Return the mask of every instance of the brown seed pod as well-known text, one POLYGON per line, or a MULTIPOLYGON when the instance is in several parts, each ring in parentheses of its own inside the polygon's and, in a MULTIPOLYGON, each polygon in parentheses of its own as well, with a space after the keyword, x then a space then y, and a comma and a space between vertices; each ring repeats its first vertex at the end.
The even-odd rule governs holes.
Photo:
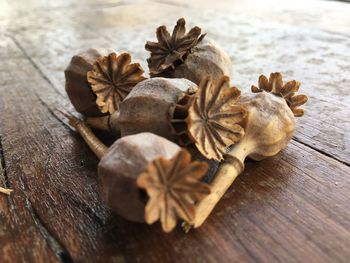
POLYGON ((125 136, 135 134, 142 132, 151 132, 171 140, 174 140, 175 135, 173 134, 170 122, 176 103, 182 99, 185 95, 194 94, 197 89, 197 85, 186 79, 151 78, 143 81, 137 84, 130 93, 119 106, 119 111, 109 116, 98 118, 88 118, 87 122, 93 127, 101 128, 112 131, 114 133, 121 133, 121 136, 125 136))
POLYGON ((171 140, 175 140, 171 130, 170 121, 176 103, 180 100, 187 94, 192 94, 197 90, 197 86, 189 80, 183 79, 152 78, 144 81, 135 87, 125 100, 120 105, 120 110, 117 122, 122 136, 144 132, 151 132, 171 140))
POLYGON ((81 135, 100 160, 98 167, 98 177, 101 196, 114 212, 131 221, 153 223, 159 219, 165 232, 169 232, 175 227, 177 219, 181 218, 191 224, 194 219, 194 204, 210 193, 208 185, 199 180, 209 171, 207 162, 191 161, 190 153, 164 138, 151 133, 141 133, 124 137, 113 143, 111 147, 107 149, 83 122, 71 116, 66 115, 69 119, 71 124, 81 135), (142 189, 146 191, 149 197, 148 201, 142 189))
POLYGON ((145 218, 145 212, 144 208, 146 203, 146 196, 142 197, 142 193, 136 183, 136 181, 140 174, 144 173, 150 163, 159 158, 171 159, 179 152, 181 148, 175 144, 159 136, 149 133, 140 133, 140 134, 124 137, 118 140, 110 147, 102 158, 98 166, 98 170, 100 190, 102 197, 113 211, 129 220, 139 222, 144 222, 145 218))
POLYGON ((221 165, 214 179, 211 183, 212 192, 216 194, 209 195, 199 203, 196 208, 196 218, 194 223, 194 227, 198 227, 203 223, 217 203, 238 175, 243 171, 245 158, 248 156, 253 159, 260 160, 275 155, 285 148, 291 139, 296 124, 294 115, 283 97, 276 96, 268 92, 263 91, 255 95, 247 94, 242 96, 237 103, 246 109, 247 115, 242 124, 245 131, 244 137, 236 144, 232 148, 230 152, 224 155, 224 161, 221 165))
POLYGON ((102 116, 108 113, 112 113, 118 109, 118 103, 123 100, 133 87, 139 82, 145 79, 142 75, 143 70, 138 63, 130 64, 131 58, 129 54, 125 53, 118 56, 112 49, 90 49, 85 52, 74 56, 65 71, 66 83, 66 91, 72 103, 76 110, 86 116, 102 116))
POLYGON ((291 138, 296 126, 295 119, 293 113, 283 98, 275 96, 270 93, 262 92, 255 95, 251 94, 246 94, 239 99, 238 104, 242 105, 247 110, 247 116, 242 124, 245 130, 245 136, 233 148, 231 152, 234 152, 236 157, 241 159, 243 154, 255 160, 261 160, 275 155, 287 146, 291 138))
POLYGON ((97 59, 107 55, 111 53, 116 52, 112 49, 95 48, 91 48, 83 52, 74 56, 73 56, 69 64, 65 70, 65 77, 66 81, 65 88, 69 98, 77 111, 82 114, 86 116, 100 116, 104 115, 98 108, 96 104, 96 95, 92 92, 91 87, 87 79, 87 73, 93 69, 93 65, 97 59))
POLYGON ((124 137, 116 141, 108 150, 102 158, 98 166, 100 191, 103 198, 112 210, 130 221, 141 222, 152 224, 159 219, 165 232, 169 232, 175 227, 177 219, 181 218, 187 222, 193 222, 194 216, 194 204, 199 201, 210 192, 208 186, 199 180, 205 175, 208 170, 208 166, 206 162, 191 161, 191 156, 186 150, 167 140, 151 133, 141 133, 124 137), (145 189, 149 197, 148 202, 145 196, 139 188, 145 189))
POLYGON ((193 28, 185 35, 185 19, 179 18, 171 36, 164 25, 159 27, 156 32, 158 42, 147 41, 145 48, 151 52, 150 56, 147 60, 151 77, 161 76, 175 78, 185 78, 190 80, 199 85, 200 80, 209 75, 212 77, 213 81, 217 81, 223 75, 231 76, 232 70, 232 63, 227 53, 214 41, 205 36, 205 34, 201 34, 201 30, 198 26, 193 28))

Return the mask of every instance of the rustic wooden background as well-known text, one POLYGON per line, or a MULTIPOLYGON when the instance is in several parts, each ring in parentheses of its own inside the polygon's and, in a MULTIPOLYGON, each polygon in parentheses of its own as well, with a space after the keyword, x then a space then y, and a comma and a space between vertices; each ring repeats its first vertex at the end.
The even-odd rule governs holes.
POLYGON ((86 1, 0 0, 0 181, 2 186, 15 189, 11 196, 0 195, 0 262, 350 262, 350 95, 350 4, 331 1, 255 1, 231 0, 215 1, 205 0, 181 1, 163 0, 126 1, 110 0, 86 1), (301 88, 310 98, 305 108, 306 116, 298 120, 298 128, 289 147, 277 156, 261 162, 249 162, 244 173, 235 182, 203 227, 185 234, 180 227, 170 234, 163 234, 159 225, 149 226, 131 223, 111 214, 108 208, 101 201, 97 193, 96 170, 97 160, 78 135, 66 127, 54 109, 60 108, 73 112, 64 90, 64 70, 72 55, 90 47, 111 47, 119 51, 128 51, 146 68, 145 60, 148 55, 143 47, 146 40, 155 39, 155 28, 162 23, 172 28, 177 18, 184 16, 190 25, 199 25, 225 48, 234 62, 233 83, 246 92, 261 73, 268 74, 272 71, 281 71, 288 80, 296 78, 303 83, 301 88))

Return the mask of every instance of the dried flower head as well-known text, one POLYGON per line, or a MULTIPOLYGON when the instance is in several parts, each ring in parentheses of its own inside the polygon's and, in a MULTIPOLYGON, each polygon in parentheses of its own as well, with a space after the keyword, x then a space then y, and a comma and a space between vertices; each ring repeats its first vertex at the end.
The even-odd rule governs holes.
POLYGON ((230 87, 228 76, 224 76, 214 84, 211 81, 210 77, 203 79, 200 84, 199 89, 193 102, 189 110, 187 121, 188 125, 188 129, 195 142, 196 145, 200 152, 209 159, 222 160, 225 153, 228 147, 241 139, 245 131, 239 123, 245 118, 246 113, 243 107, 235 104, 240 95, 240 91, 235 87, 230 87))
POLYGON ((96 103, 102 113, 112 113, 118 110, 118 105, 129 93, 136 84, 145 79, 142 75, 144 72, 139 63, 135 63, 131 64, 131 58, 128 53, 124 53, 118 56, 116 53, 112 53, 106 56, 100 58, 93 64, 93 69, 87 73, 87 79, 91 86, 93 91, 97 95, 96 103))
POLYGON ((175 68, 176 64, 182 62, 190 52, 193 47, 195 46, 204 38, 205 34, 201 34, 201 28, 197 27, 193 27, 186 35, 185 23, 186 23, 184 18, 179 18, 171 36, 170 34, 165 26, 158 27, 156 33, 158 42, 154 42, 148 41, 145 46, 146 50, 151 52, 150 58, 147 59, 150 71, 151 76, 154 76, 163 72, 167 69, 171 68, 175 68))
POLYGON ((145 210, 145 220, 149 225, 160 219, 162 227, 165 232, 170 232, 176 225, 177 219, 181 218, 187 222, 191 223, 194 219, 195 207, 195 203, 199 201, 209 194, 210 190, 208 185, 199 180, 206 174, 208 167, 207 163, 195 161, 191 163, 191 156, 186 150, 182 149, 179 153, 169 160, 162 158, 157 159, 150 164, 145 172, 140 175, 137 180, 137 185, 141 188, 145 189, 149 197, 145 210))
POLYGON ((298 107, 307 102, 307 96, 302 94, 296 95, 294 94, 298 91, 301 84, 300 82, 293 80, 288 82, 284 84, 283 81, 282 74, 277 72, 275 73, 271 73, 268 80, 266 76, 262 75, 259 78, 258 87, 252 85, 251 90, 255 93, 264 91, 273 93, 274 94, 283 97, 286 101, 288 105, 291 109, 295 117, 299 117, 304 115, 304 110, 298 107))

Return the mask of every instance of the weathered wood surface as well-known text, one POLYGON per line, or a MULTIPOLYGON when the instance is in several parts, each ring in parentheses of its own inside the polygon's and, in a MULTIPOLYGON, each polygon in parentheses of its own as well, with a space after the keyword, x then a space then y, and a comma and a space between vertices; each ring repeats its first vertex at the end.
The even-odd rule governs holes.
POLYGON ((0 130, 1 184, 15 190, 11 197, 0 195, 0 262, 165 262, 169 261, 192 262, 347 262, 350 257, 350 170, 349 166, 350 146, 350 119, 348 87, 350 80, 350 33, 345 25, 350 24, 350 6, 345 4, 318 2, 304 8, 294 5, 275 8, 239 5, 240 1, 223 1, 214 10, 204 1, 199 2, 123 1, 88 1, 83 7, 77 0, 41 4, 40 0, 11 5, 11 0, 0 4, 0 112, 0 130), (119 51, 130 51, 135 59, 146 68, 145 59, 148 55, 142 47, 147 39, 154 39, 155 26, 165 23, 171 28, 179 16, 185 16, 191 25, 199 24, 228 51, 234 62, 233 83, 247 91, 261 73, 267 74, 271 71, 282 71, 287 79, 296 78, 303 82, 302 89, 311 99, 305 107, 307 114, 300 120, 294 141, 279 156, 260 162, 250 162, 202 228, 184 234, 180 227, 172 234, 163 234, 158 224, 152 227, 131 223, 111 214, 97 194, 96 169, 97 160, 77 135, 66 127, 55 113, 55 108, 72 109, 65 94, 63 71, 72 55, 89 47, 112 47, 119 51), (319 18, 328 13, 328 20, 319 18))

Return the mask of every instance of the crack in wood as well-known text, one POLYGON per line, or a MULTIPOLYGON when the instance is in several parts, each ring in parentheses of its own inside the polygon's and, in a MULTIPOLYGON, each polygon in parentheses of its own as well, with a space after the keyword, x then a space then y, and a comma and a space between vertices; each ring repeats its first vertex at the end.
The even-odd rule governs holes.
MULTIPOLYGON (((2 172, 2 176, 4 180, 4 184, 5 188, 11 188, 10 185, 7 170, 7 166, 5 158, 4 153, 2 142, 2 137, 0 134, 0 167, 2 172)), ((15 208, 15 204, 14 203, 11 195, 9 195, 7 196, 9 205, 11 210, 15 208)))
MULTIPOLYGON (((49 231, 45 226, 43 222, 36 211, 31 202, 27 191, 21 176, 20 175, 19 179, 21 186, 21 191, 24 195, 26 207, 34 222, 39 231, 48 244, 50 248, 60 260, 63 263, 68 263, 72 262, 71 256, 68 251, 64 247, 49 231)), ((2 141, 2 137, 0 134, 0 163, 2 172, 2 176, 4 179, 4 185, 6 188, 10 188, 10 182, 8 176, 8 168, 6 162, 2 141)), ((37 66, 24 51, 14 38, 10 37, 21 51, 24 55, 39 72, 42 76, 54 89, 57 93, 61 96, 54 87, 50 81, 40 70, 37 66)), ((61 120, 49 106, 43 101, 39 95, 35 91, 35 94, 39 100, 57 120, 68 126, 70 126, 61 120)), ((11 195, 8 198, 9 204, 11 209, 15 209, 15 205, 11 195)))
POLYGON ((7 36, 14 42, 14 43, 17 47, 22 53, 27 60, 28 58, 28 60, 38 72, 40 75, 42 77, 49 83, 56 93, 62 96, 62 94, 56 87, 52 82, 44 73, 40 68, 34 61, 31 57, 21 45, 14 36, 10 35, 7 36))
POLYGON ((350 163, 344 161, 324 151, 313 146, 301 141, 297 137, 293 136, 292 140, 305 146, 312 149, 313 150, 334 160, 339 162, 349 167, 350 167, 350 163))
MULTIPOLYGON (((52 87, 54 92, 59 96, 62 98, 64 98, 62 94, 57 90, 55 86, 50 80, 42 71, 40 68, 33 60, 20 44, 16 39, 16 38, 10 35, 7 35, 14 43, 17 47, 22 53, 25 58, 29 61, 38 72, 43 79, 52 87)), ((58 116, 56 111, 60 105, 56 105, 52 107, 44 100, 41 97, 35 89, 33 92, 40 102, 49 112, 54 118, 66 126, 71 130, 72 130, 72 128, 65 120, 58 116)), ((69 114, 75 115, 73 114, 69 112, 69 114)))
MULTIPOLYGON (((62 263, 68 263, 72 262, 71 258, 68 252, 52 235, 43 224, 35 209, 32 205, 22 179, 20 176, 19 179, 21 185, 21 189, 20 189, 24 196, 27 209, 39 231, 47 242, 49 246, 62 263)), ((0 134, 0 162, 2 170, 2 176, 4 179, 4 185, 6 188, 10 188, 10 184, 7 172, 7 166, 5 158, 4 151, 2 143, 2 137, 0 134)), ((8 198, 10 209, 15 209, 15 205, 11 195, 8 198)))
MULTIPOLYGON (((64 121, 66 119, 63 119, 58 116, 56 111, 54 111, 58 109, 55 106, 54 109, 50 107, 50 105, 45 102, 35 90, 34 92, 35 96, 37 97, 41 105, 46 108, 53 117, 65 126, 69 128, 70 130, 74 130, 73 129, 69 124, 68 122, 64 121)), ((68 112, 69 114, 73 115, 72 113, 68 112)))
POLYGON ((28 193, 23 180, 21 176, 19 176, 19 180, 21 187, 21 192, 23 193, 25 201, 26 207, 28 210, 36 226, 41 234, 48 244, 50 248, 54 253, 60 260, 63 263, 68 263, 73 262, 70 255, 68 251, 50 232, 46 227, 37 212, 35 208, 30 200, 28 193))
POLYGON ((4 179, 4 185, 6 188, 10 188, 10 186, 7 173, 7 168, 5 159, 4 154, 2 143, 2 137, 0 134, 0 153, 1 163, 2 171, 3 169, 2 175, 4 179))
POLYGON ((64 196, 64 197, 67 201, 72 203, 73 205, 79 209, 85 214, 89 215, 89 216, 92 220, 97 222, 100 226, 105 226, 106 224, 105 220, 104 220, 100 217, 98 215, 95 211, 95 210, 85 203, 82 202, 72 197, 72 195, 65 192, 60 189, 57 190, 64 196))
MULTIPOLYGON (((21 189, 20 189, 24 196, 27 209, 39 231, 47 242, 49 246, 62 263, 68 263, 72 262, 71 258, 67 250, 61 245, 59 241, 57 241, 44 225, 41 220, 31 202, 27 191, 24 185, 24 182, 20 176, 19 179, 21 185, 21 189)), ((0 162, 2 170, 2 176, 4 179, 4 185, 6 188, 10 188, 10 184, 7 172, 7 166, 5 158, 4 151, 2 143, 2 137, 0 134, 0 162)), ((15 209, 15 205, 11 195, 8 198, 10 209, 15 209)))

